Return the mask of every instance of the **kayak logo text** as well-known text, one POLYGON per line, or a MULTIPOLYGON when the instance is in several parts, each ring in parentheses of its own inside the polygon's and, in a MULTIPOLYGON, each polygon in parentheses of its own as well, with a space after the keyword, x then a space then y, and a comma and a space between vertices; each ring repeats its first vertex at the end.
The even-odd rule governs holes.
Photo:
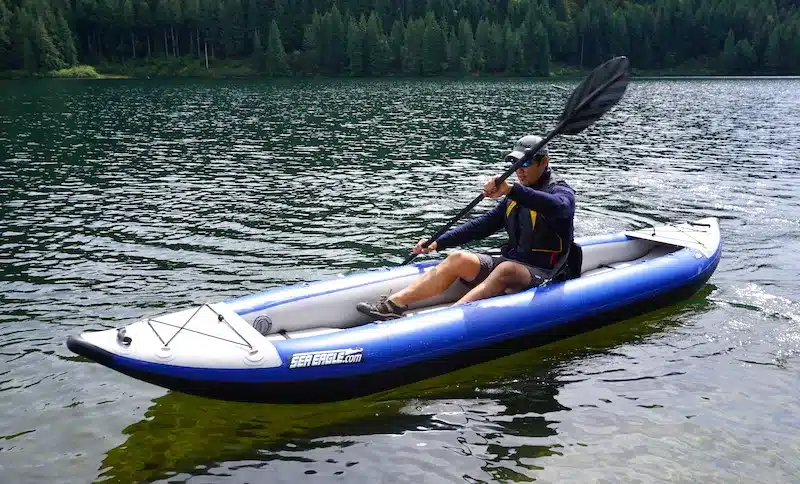
POLYGON ((360 363, 363 358, 363 348, 350 348, 338 350, 297 353, 293 354, 290 361, 289 369, 303 368, 321 366, 360 363))

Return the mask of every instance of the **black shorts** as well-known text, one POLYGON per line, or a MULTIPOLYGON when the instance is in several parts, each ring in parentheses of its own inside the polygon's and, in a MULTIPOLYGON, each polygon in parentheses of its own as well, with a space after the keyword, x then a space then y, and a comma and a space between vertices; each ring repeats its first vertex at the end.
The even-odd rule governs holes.
POLYGON ((535 266, 529 265, 519 261, 500 256, 492 256, 488 254, 476 254, 480 261, 480 269, 478 274, 473 280, 468 281, 461 279, 468 287, 473 288, 483 282, 496 267, 503 262, 508 261, 514 262, 523 266, 529 271, 531 278, 531 283, 526 287, 519 289, 521 290, 540 285, 547 279, 549 271, 535 266))

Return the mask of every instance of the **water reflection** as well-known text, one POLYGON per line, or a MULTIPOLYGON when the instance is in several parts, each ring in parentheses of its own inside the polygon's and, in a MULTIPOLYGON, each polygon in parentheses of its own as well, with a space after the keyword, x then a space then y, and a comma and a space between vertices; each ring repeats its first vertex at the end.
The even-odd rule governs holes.
MULTIPOLYGON (((97 482, 150 481, 169 477, 171 483, 181 475, 204 475, 221 466, 238 470, 249 467, 278 466, 285 461, 302 461, 306 469, 318 472, 321 466, 334 476, 338 471, 360 482, 376 471, 364 448, 378 436, 417 440, 425 449, 388 464, 404 474, 419 472, 431 463, 429 452, 443 451, 467 462, 473 479, 533 477, 537 458, 560 454, 557 436, 558 420, 553 416, 573 410, 558 400, 562 387, 590 378, 603 378, 609 371, 585 374, 570 369, 578 362, 611 352, 619 345, 643 342, 691 317, 698 317, 711 308, 708 298, 714 286, 707 286, 685 303, 545 346, 376 395, 343 402, 308 405, 265 405, 224 402, 172 393, 156 398, 142 420, 122 430, 128 440, 105 455, 97 482)), ((436 473, 449 479, 461 479, 464 467, 452 468, 442 462, 436 473)), ((383 443, 395 452, 408 452, 408 441, 393 445, 389 439, 383 443)), ((393 469, 382 469, 393 476, 393 469)))

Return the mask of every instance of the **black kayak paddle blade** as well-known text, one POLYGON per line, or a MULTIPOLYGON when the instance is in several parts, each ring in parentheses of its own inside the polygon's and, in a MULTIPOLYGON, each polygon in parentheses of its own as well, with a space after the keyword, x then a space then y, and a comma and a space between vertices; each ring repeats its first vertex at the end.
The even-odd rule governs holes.
POLYGON ((620 101, 631 79, 630 63, 627 57, 621 56, 612 59, 595 68, 574 90, 559 119, 562 126, 561 134, 571 135, 578 134, 596 121, 606 112, 620 101))

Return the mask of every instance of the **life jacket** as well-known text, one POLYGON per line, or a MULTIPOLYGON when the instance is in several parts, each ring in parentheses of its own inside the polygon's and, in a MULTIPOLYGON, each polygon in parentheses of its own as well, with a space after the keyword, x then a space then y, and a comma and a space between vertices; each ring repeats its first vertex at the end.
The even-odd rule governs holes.
MULTIPOLYGON (((568 251, 571 241, 565 241, 549 223, 544 214, 521 206, 515 201, 507 199, 505 210, 505 226, 510 239, 503 249, 504 255, 512 255, 523 260, 536 259, 536 265, 548 269, 552 269, 568 251)), ((557 175, 548 170, 542 176, 539 182, 531 187, 551 194, 557 184, 564 183, 557 175)))

